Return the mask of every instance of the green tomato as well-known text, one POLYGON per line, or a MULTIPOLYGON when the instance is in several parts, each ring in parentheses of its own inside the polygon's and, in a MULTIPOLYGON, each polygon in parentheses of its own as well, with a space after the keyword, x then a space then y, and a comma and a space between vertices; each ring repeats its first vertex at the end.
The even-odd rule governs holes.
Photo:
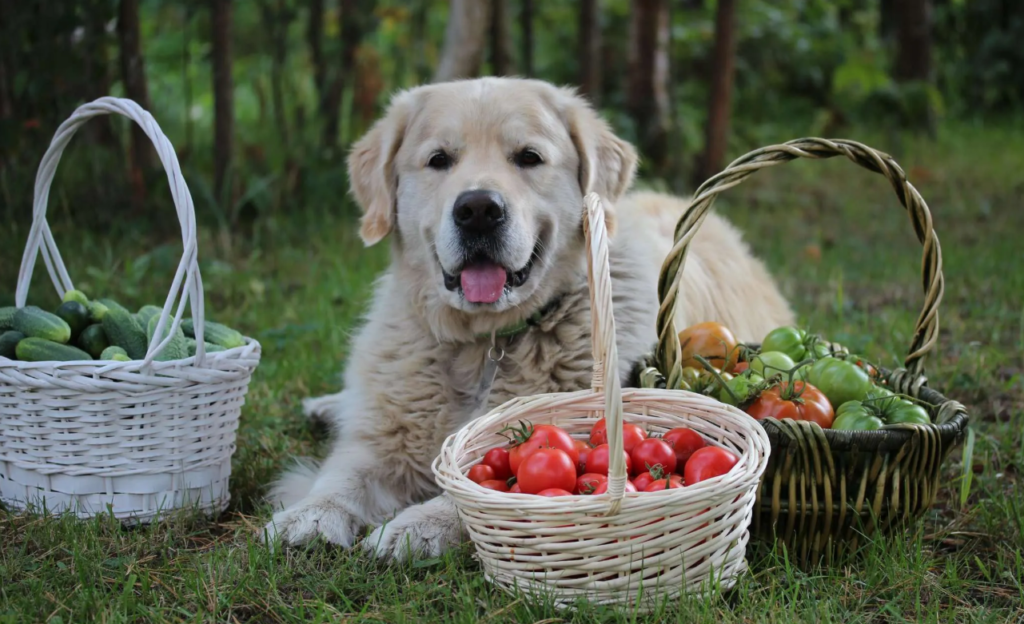
POLYGON ((891 409, 886 414, 886 422, 889 424, 902 424, 906 423, 915 424, 932 424, 927 412, 924 408, 908 401, 901 400, 891 409))
POLYGON ((894 393, 887 388, 873 384, 866 395, 864 401, 881 412, 884 413, 892 409, 897 403, 901 401, 894 393))
POLYGON ((826 343, 821 341, 815 341, 812 346, 808 350, 808 355, 816 359, 820 359, 831 355, 830 349, 826 343))
POLYGON ((804 344, 806 333, 798 328, 786 326, 777 328, 768 333, 762 342, 761 347, 762 352, 780 352, 788 356, 795 362, 801 361, 807 357, 807 350, 804 344))
POLYGON ((884 424, 881 418, 875 415, 870 408, 857 401, 850 401, 841 405, 831 428, 835 430, 858 431, 870 431, 880 429, 884 424))
POLYGON ((719 387, 717 394, 718 400, 729 405, 737 406, 747 401, 752 393, 756 388, 757 381, 753 376, 743 375, 739 375, 725 382, 729 389, 737 398, 739 402, 734 401, 730 393, 723 388, 719 387))
POLYGON ((849 401, 859 401, 864 399, 872 386, 869 376, 866 372, 853 364, 833 357, 827 357, 819 360, 813 365, 807 375, 807 382, 825 394, 832 404, 836 408, 849 401))
POLYGON ((762 376, 767 378, 779 373, 787 374, 787 372, 795 366, 794 360, 784 353, 776 351, 763 351, 750 361, 749 369, 762 376))

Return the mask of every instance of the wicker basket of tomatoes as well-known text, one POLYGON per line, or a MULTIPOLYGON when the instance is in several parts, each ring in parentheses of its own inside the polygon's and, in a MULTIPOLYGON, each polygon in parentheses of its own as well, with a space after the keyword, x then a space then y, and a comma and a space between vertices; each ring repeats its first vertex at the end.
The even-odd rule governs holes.
POLYGON ((603 372, 618 370, 604 213, 597 195, 587 195, 585 216, 593 322, 594 370, 592 390, 516 398, 468 424, 447 439, 432 466, 437 482, 454 501, 488 579, 503 588, 544 596, 563 608, 582 598, 593 603, 637 604, 647 607, 682 593, 702 594, 730 587, 746 568, 745 549, 757 487, 768 460, 769 441, 764 429, 735 407, 692 392, 661 389, 622 389, 617 375, 603 372))
POLYGON ((802 139, 756 150, 735 161, 700 187, 676 229, 676 241, 662 268, 659 284, 658 344, 651 358, 637 367, 638 385, 646 387, 688 388, 744 409, 764 426, 771 442, 772 455, 759 487, 753 527, 757 536, 784 545, 794 559, 807 563, 832 562, 855 549, 871 533, 893 534, 923 514, 932 504, 938 490, 942 463, 966 433, 968 416, 963 406, 929 387, 923 372, 924 357, 934 349, 938 333, 938 308, 943 292, 940 246, 927 205, 892 157, 858 143, 844 140, 802 139), (776 328, 758 344, 733 347, 728 330, 720 327, 718 341, 692 340, 709 332, 708 326, 688 328, 677 334, 673 321, 680 278, 689 243, 718 195, 759 170, 801 158, 820 159, 841 156, 888 179, 909 216, 924 250, 922 263, 925 300, 903 368, 891 371, 875 366, 838 345, 793 327, 776 328), (717 344, 720 352, 693 350, 699 344, 717 344))

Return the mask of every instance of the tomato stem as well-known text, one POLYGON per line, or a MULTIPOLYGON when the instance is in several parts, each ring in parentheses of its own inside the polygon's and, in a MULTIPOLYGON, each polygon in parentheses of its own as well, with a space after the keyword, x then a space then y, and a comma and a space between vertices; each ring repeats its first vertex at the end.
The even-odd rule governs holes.
POLYGON ((695 354, 694 358, 714 377, 717 382, 727 393, 733 400, 738 405, 742 402, 723 379, 710 363, 709 361, 699 354, 695 354))

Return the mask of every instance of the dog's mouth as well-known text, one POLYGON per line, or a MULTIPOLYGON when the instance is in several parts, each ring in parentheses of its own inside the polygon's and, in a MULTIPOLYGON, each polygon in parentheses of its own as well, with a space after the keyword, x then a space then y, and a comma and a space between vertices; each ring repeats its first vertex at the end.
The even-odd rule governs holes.
POLYGON ((529 260, 523 267, 513 270, 502 265, 485 256, 477 257, 466 263, 457 272, 449 273, 442 268, 445 288, 450 291, 458 290, 465 300, 470 303, 489 304, 495 303, 506 293, 525 284, 529 278, 533 267, 540 254, 540 245, 538 241, 529 260))

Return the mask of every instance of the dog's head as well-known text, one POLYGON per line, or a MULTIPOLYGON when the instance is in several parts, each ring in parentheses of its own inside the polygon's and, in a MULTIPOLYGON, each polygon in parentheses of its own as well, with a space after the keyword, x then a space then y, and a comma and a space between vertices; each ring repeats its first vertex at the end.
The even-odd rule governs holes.
POLYGON ((636 168, 635 149, 617 137, 587 103, 571 91, 532 79, 487 78, 423 86, 395 95, 384 117, 356 144, 348 160, 352 192, 364 212, 360 231, 365 244, 372 245, 394 231, 398 262, 418 275, 418 285, 432 302, 483 320, 488 316, 507 317, 506 312, 517 311, 526 316, 556 294, 583 266, 581 219, 584 194, 593 191, 604 197, 610 219, 614 215, 612 206, 630 185, 636 168))

